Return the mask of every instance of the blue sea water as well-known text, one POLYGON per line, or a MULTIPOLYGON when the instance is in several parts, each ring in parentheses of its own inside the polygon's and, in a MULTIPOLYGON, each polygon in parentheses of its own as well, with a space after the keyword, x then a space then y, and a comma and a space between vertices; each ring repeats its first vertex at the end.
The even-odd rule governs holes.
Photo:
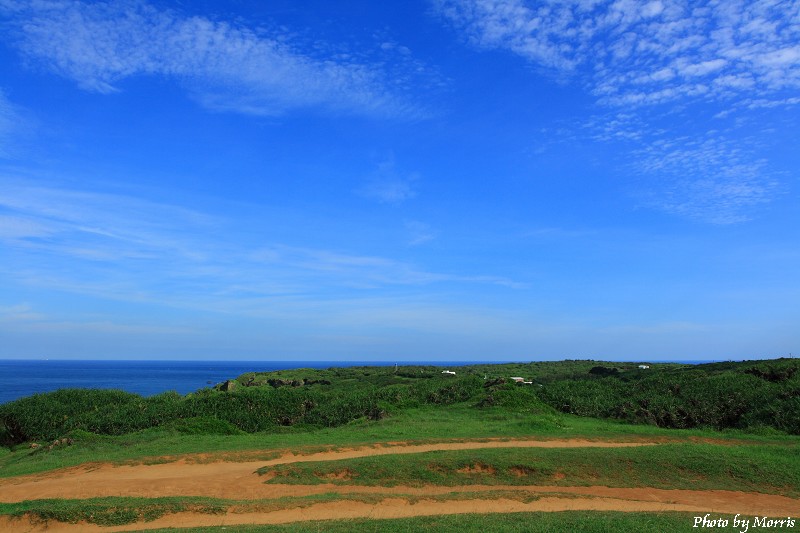
MULTIPOLYGON (((249 371, 267 371, 298 368, 321 368, 368 365, 375 366, 390 363, 325 361, 150 361, 10 360, 0 360, 0 404, 37 393, 54 391, 63 388, 91 388, 118 389, 147 396, 173 390, 184 394, 231 379, 249 371)), ((456 363, 440 363, 455 366, 469 363, 456 363)), ((433 362, 403 364, 438 364, 433 362)))
MULTIPOLYGON (((326 368, 334 366, 343 366, 341 362, 303 361, 264 362, 260 361, 91 361, 68 360, 0 360, 0 404, 37 393, 52 391, 63 388, 94 388, 117 389, 148 396, 172 390, 184 394, 231 379, 250 371, 266 371, 296 368, 326 368)), ((347 363, 353 365, 368 363, 347 363)))
MULTIPOLYGON (((249 371, 267 371, 296 368, 321 368, 368 365, 387 365, 391 363, 326 361, 118 361, 42 360, 0 360, 0 404, 37 393, 48 392, 63 388, 94 388, 117 389, 148 396, 172 390, 184 394, 231 379, 249 371)), ((427 361, 423 362, 405 362, 401 364, 430 364, 455 367, 479 362, 443 362, 427 361)), ((683 361, 683 363, 700 363, 708 361, 683 361)))

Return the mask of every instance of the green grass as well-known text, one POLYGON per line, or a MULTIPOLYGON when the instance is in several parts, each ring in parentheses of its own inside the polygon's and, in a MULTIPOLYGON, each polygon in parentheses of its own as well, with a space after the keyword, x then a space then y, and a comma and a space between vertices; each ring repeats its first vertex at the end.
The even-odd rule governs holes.
MULTIPOLYGON (((655 440, 663 444, 639 448, 595 449, 488 449, 389 455, 337 461, 296 463, 267 469, 280 473, 271 483, 338 483, 328 475, 348 470, 351 485, 576 485, 743 490, 800 497, 800 436, 781 432, 800 432, 800 367, 796 361, 780 360, 768 362, 728 363, 690 367, 683 365, 654 365, 652 370, 640 371, 635 364, 583 361, 457 367, 458 379, 449 380, 435 367, 304 369, 241 376, 235 394, 206 390, 182 397, 171 392, 146 400, 123 393, 69 391, 8 407, 16 414, 0 425, 0 439, 11 447, 0 449, 0 477, 23 475, 97 461, 148 464, 171 461, 187 454, 203 454, 197 460, 269 460, 289 451, 300 453, 394 441, 420 443, 464 439, 512 438, 613 440, 618 441, 655 440), (34 449, 19 443, 40 425, 58 432, 57 437, 70 437, 74 444, 34 449), (519 375, 531 378, 544 387, 519 387, 483 381, 483 377, 519 375), (555 409, 595 416, 608 416, 695 429, 679 430, 564 414, 555 409), (747 428, 718 431, 697 426, 747 428), (244 383, 263 382, 258 388, 245 388, 244 383)), ((360 520, 309 522, 280 526, 234 526, 235 531, 417 531, 428 527, 438 531, 692 531, 693 515, 677 513, 630 513, 571 512, 441 516, 391 520, 360 520)), ((42 500, 0 505, 0 514, 47 520, 115 525, 149 520, 175 512, 253 512, 295 507, 342 499, 373 502, 386 496, 323 494, 305 497, 242 501, 207 498, 98 498, 83 500, 42 500)), ((519 491, 508 493, 499 488, 468 497, 534 499, 540 495, 519 491)), ((425 499, 464 498, 463 491, 425 499)), ((223 528, 193 528, 180 531, 219 531, 223 528)), ((392 495, 416 502, 417 496, 392 495)))
POLYGON ((80 500, 62 499, 50 499, 26 501, 18 503, 0 503, 0 514, 21 518, 27 515, 33 521, 53 521, 71 523, 85 522, 106 526, 126 524, 142 521, 152 521, 166 514, 181 512, 194 512, 214 514, 224 513, 228 506, 219 501, 208 498, 180 498, 176 497, 158 498, 142 498, 110 497, 80 500))
POLYGON ((800 442, 798 437, 772 432, 767 435, 750 434, 739 431, 673 430, 565 415, 545 415, 511 411, 502 408, 476 409, 471 402, 443 407, 429 406, 405 410, 384 420, 374 421, 363 419, 336 428, 310 429, 291 427, 268 433, 223 435, 186 435, 174 430, 158 428, 116 437, 95 435, 83 432, 74 434, 75 442, 72 446, 58 447, 52 450, 32 450, 23 445, 17 446, 13 452, 0 447, 0 478, 39 472, 100 460, 109 462, 144 461, 148 458, 197 453, 234 453, 250 450, 265 450, 262 458, 269 458, 269 450, 301 449, 305 447, 330 447, 360 445, 390 441, 433 441, 457 438, 474 439, 499 437, 576 438, 627 440, 654 438, 728 438, 756 444, 781 444, 792 446, 800 442))
POLYGON ((443 407, 468 400, 482 407, 501 406, 510 411, 553 415, 557 412, 673 428, 758 429, 770 428, 800 436, 800 362, 789 358, 770 361, 697 365, 655 365, 644 371, 631 364, 588 361, 470 366, 457 368, 457 376, 442 376, 439 368, 430 366, 333 368, 325 370, 301 369, 263 373, 248 373, 237 378, 239 385, 224 391, 205 388, 183 396, 171 391, 146 398, 119 390, 83 389, 62 389, 0 404, 0 445, 11 446, 35 440, 55 440, 79 430, 115 437, 153 428, 187 434, 223 434, 277 432, 283 427, 338 427, 363 417, 375 419, 425 405, 443 407), (507 379, 513 373, 536 380, 534 386, 516 386, 507 379))
POLYGON ((50 521, 69 523, 85 522, 107 526, 151 521, 168 514, 187 512, 211 514, 265 512, 309 506, 314 504, 340 500, 344 498, 374 504, 382 499, 382 495, 354 495, 345 497, 335 493, 325 493, 300 497, 284 497, 280 498, 243 501, 201 497, 163 497, 157 498, 111 497, 80 499, 52 499, 32 500, 15 503, 0 503, 0 514, 35 522, 50 521))
POLYGON ((795 497, 800 496, 800 448, 756 446, 740 447, 705 444, 664 444, 637 448, 522 448, 440 451, 417 454, 367 457, 334 461, 297 463, 259 469, 261 474, 272 473, 277 475, 267 483, 315 484, 324 483, 388 486, 402 485, 419 486, 428 484, 450 486, 476 484, 485 485, 550 485, 573 486, 601 485, 615 487, 646 486, 667 489, 723 489, 775 493, 795 497), (348 480, 336 480, 335 475, 345 473, 348 480))
MULTIPOLYGON (((639 513, 573 511, 552 513, 540 512, 446 515, 397 519, 367 519, 308 521, 279 525, 241 525, 231 526, 157 529, 154 533, 173 531, 188 533, 235 531, 244 533, 313 531, 338 532, 407 532, 424 530, 471 532, 500 531, 523 532, 577 531, 582 532, 675 532, 696 530, 693 525, 696 514, 675 512, 639 513)), ((209 498, 99 498, 83 500, 37 500, 12 504, 0 503, 0 514, 16 518, 25 523, 57 522, 74 523, 86 522, 103 526, 112 526, 152 521, 170 513, 188 512, 213 514, 267 512, 342 500, 375 503, 383 499, 382 495, 343 495, 327 493, 304 497, 290 497, 267 500, 245 501, 225 500, 209 498)), ((536 500, 539 495, 498 491, 469 495, 479 498, 509 498, 527 502, 536 500)), ((428 500, 444 501, 463 498, 463 492, 424 498, 428 500)), ((731 524, 733 516, 713 514, 709 518, 726 518, 731 524)), ((731 528, 720 527, 713 531, 739 531, 731 528)), ((413 504, 418 498, 406 497, 413 504)))
MULTIPOLYGON (((412 504, 417 503, 422 497, 408 494, 342 494, 331 492, 304 496, 253 500, 233 500, 199 497, 166 497, 156 498, 112 497, 81 499, 52 499, 32 500, 15 503, 0 503, 0 514, 32 523, 49 522, 76 523, 85 522, 105 526, 120 525, 153 521, 165 515, 185 512, 212 514, 242 514, 303 508, 322 503, 341 502, 353 502, 376 504, 388 497, 405 499, 412 504)), ((499 490, 465 494, 467 498, 497 499, 501 498, 527 502, 535 501, 543 495, 522 491, 507 491, 499 490)), ((457 492, 423 497, 426 501, 447 501, 464 499, 465 493, 457 492)))
MULTIPOLYGON (((573 511, 548 513, 538 512, 452 515, 393 519, 369 519, 314 521, 280 525, 234 526, 220 527, 165 529, 154 530, 153 533, 179 532, 184 533, 218 533, 233 531, 240 533, 295 533, 302 532, 351 533, 409 533, 423 531, 471 533, 485 533, 489 531, 500 531, 512 533, 550 533, 564 531, 587 533, 669 533, 698 532, 699 528, 692 528, 695 515, 688 513, 667 512, 661 513, 630 513, 573 511)), ((741 531, 730 526, 733 516, 727 515, 714 515, 715 518, 725 518, 729 520, 729 527, 709 530, 722 533, 732 533, 741 531)))

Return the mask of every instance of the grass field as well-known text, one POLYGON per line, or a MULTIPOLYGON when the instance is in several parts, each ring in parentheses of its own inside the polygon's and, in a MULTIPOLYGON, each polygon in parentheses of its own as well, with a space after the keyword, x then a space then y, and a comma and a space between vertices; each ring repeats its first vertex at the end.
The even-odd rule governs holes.
POLYGON ((368 457, 319 463, 310 462, 261 468, 258 473, 269 476, 269 483, 313 484, 317 483, 354 484, 377 486, 466 485, 541 485, 630 487, 645 486, 659 488, 698 489, 725 489, 781 494, 792 497, 800 497, 800 451, 797 447, 748 445, 740 446, 698 443, 676 443, 636 448, 494 449, 429 452, 421 455, 397 455, 388 464, 383 456, 368 457))
MULTIPOLYGON (((302 410, 363 414, 331 426, 310 421, 334 419, 304 414, 293 423, 249 433, 236 426, 235 412, 226 419, 189 416, 118 434, 98 434, 73 425, 57 444, 12 442, 0 451, 0 529, 41 531, 54 522, 74 531, 149 530, 222 531, 223 524, 238 531, 414 531, 427 526, 444 531, 694 531, 695 516, 728 517, 729 523, 715 531, 734 531, 729 515, 782 518, 800 517, 800 437, 780 429, 800 388, 789 365, 743 367, 748 381, 757 374, 779 397, 763 401, 783 408, 773 424, 742 424, 753 411, 741 411, 733 426, 722 430, 700 425, 687 430, 570 414, 573 403, 562 411, 547 403, 547 382, 593 393, 605 384, 612 390, 655 380, 634 370, 598 370, 597 362, 565 362, 563 369, 553 362, 540 372, 541 390, 517 387, 487 375, 453 386, 427 366, 398 376, 367 368, 338 374, 346 383, 334 384, 338 370, 321 371, 310 378, 306 370, 240 377, 238 383, 263 382, 264 389, 237 397, 249 402, 273 391, 287 390, 268 400, 292 398, 304 402, 302 410)), ((740 388, 729 367, 712 367, 712 379, 730 381, 733 396, 740 388)), ((154 404, 187 410, 193 399, 165 395, 154 404)), ((730 416, 729 408, 702 404, 696 411, 730 416)), ((153 411, 145 401, 119 396, 129 407, 153 411)), ((683 385, 680 366, 665 366, 661 381, 674 374, 683 385)), ((219 404, 231 393, 210 391, 203 394, 219 404)), ((62 424, 57 405, 43 419, 62 424)), ((606 400, 585 396, 580 405, 603 404, 606 400)), ((85 416, 73 409, 67 417, 85 416)), ((472 369, 489 374, 490 367, 472 369)), ((8 433, 19 432, 19 422, 8 433)))

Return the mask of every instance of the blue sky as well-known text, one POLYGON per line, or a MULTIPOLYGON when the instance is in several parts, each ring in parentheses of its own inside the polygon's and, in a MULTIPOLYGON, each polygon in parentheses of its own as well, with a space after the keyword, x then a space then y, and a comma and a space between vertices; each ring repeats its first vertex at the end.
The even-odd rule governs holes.
POLYGON ((0 1, 0 358, 308 360, 521 360, 575 358, 642 360, 742 359, 800 353, 800 179, 800 1, 679 2, 482 0, 194 2, 0 1))

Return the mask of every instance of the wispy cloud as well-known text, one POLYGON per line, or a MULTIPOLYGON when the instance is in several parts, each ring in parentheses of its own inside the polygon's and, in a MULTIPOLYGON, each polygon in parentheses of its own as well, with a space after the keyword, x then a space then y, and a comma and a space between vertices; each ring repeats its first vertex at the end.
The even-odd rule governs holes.
POLYGON ((596 236, 599 231, 593 230, 560 228, 556 227, 544 227, 531 230, 524 233, 524 236, 528 237, 548 239, 558 239, 556 240, 581 238, 585 237, 596 236))
POLYGON ((800 1, 708 2, 603 0, 555 2, 530 2, 523 0, 434 0, 438 12, 477 46, 511 51, 554 75, 583 84, 607 110, 556 132, 559 137, 617 146, 618 167, 637 176, 646 205, 698 221, 726 224, 749 220, 757 206, 770 202, 781 189, 778 178, 765 158, 759 157, 757 133, 743 133, 741 124, 725 124, 721 121, 735 110, 741 114, 754 109, 798 105, 795 94, 800 87, 800 1), (680 111, 696 101, 713 102, 721 109, 715 116, 683 116, 680 111))
POLYGON ((779 188, 778 182, 768 169, 766 161, 739 147, 741 143, 736 143, 717 135, 711 135, 704 138, 683 138, 653 142, 640 151, 640 157, 633 166, 649 179, 655 181, 649 188, 648 203, 666 211, 693 219, 719 224, 729 224, 748 220, 755 206, 768 202, 775 194, 779 188))
POLYGON ((742 126, 715 120, 712 128, 701 118, 697 124, 690 116, 670 117, 682 123, 681 130, 653 125, 665 123, 657 116, 641 110, 635 113, 627 111, 611 111, 590 116, 577 126, 544 132, 550 139, 559 138, 568 143, 598 142, 606 145, 615 156, 614 164, 618 174, 628 176, 634 184, 629 190, 642 205, 696 221, 718 224, 731 224, 751 220, 759 208, 772 201, 784 191, 781 181, 784 176, 773 168, 767 158, 760 156, 766 142, 762 128, 750 128, 745 133, 742 126))
POLYGON ((395 159, 391 157, 379 164, 377 169, 356 192, 362 196, 388 204, 400 204, 415 197, 417 193, 412 185, 421 178, 417 172, 405 172, 398 170, 395 159))
POLYGON ((769 127, 757 110, 799 105, 796 94, 800 86, 800 1, 718 2, 689 3, 665 0, 630 2, 625 0, 530 2, 523 0, 436 0, 437 11, 478 47, 511 51, 555 76, 581 84, 594 95, 602 108, 589 118, 571 117, 572 123, 545 130, 539 149, 543 152, 555 137, 580 142, 602 143, 614 153, 618 170, 634 174, 646 205, 695 220, 723 224, 746 221, 781 192, 781 176, 762 154, 769 127))
POLYGON ((134 76, 157 75, 177 80, 203 105, 210 109, 260 115, 275 115, 297 108, 318 108, 322 110, 372 116, 418 117, 425 114, 404 92, 394 89, 381 62, 356 61, 353 55, 339 53, 317 46, 306 46, 293 42, 287 30, 254 28, 198 16, 185 16, 176 11, 155 8, 143 2, 131 1, 93 3, 61 0, 41 0, 33 2, 0 2, 0 13, 5 13, 11 21, 11 38, 29 61, 75 81, 83 89, 100 93, 119 91, 122 80, 134 76))
POLYGON ((0 306, 0 322, 22 322, 39 321, 45 317, 42 313, 35 312, 29 304, 16 304, 18 305, 6 306, 4 307, 0 306))
POLYGON ((17 131, 20 120, 18 111, 5 96, 2 90, 0 90, 0 157, 8 157, 10 154, 10 147, 13 135, 17 131))
POLYGON ((60 251, 77 255, 92 255, 99 259, 107 255, 111 258, 122 259, 128 257, 157 257, 167 249, 177 255, 192 257, 197 253, 193 247, 188 247, 182 235, 183 227, 194 226, 196 230, 213 227, 215 218, 189 209, 113 194, 64 189, 29 184, 9 179, 4 182, 4 193, 0 198, 0 239, 11 245, 60 251))
POLYGON ((466 35, 478 47, 508 50, 560 76, 578 76, 602 102, 626 106, 664 103, 689 98, 699 98, 727 100, 753 97, 780 100, 800 87, 800 2, 779 0, 708 2, 606 0, 550 2, 527 2, 523 0, 434 0, 437 11, 466 35))
POLYGON ((437 283, 472 283, 496 285, 522 289, 526 285, 503 277, 487 275, 468 275, 432 272, 420 269, 409 263, 382 257, 347 254, 333 251, 280 245, 274 245, 253 253, 252 258, 265 265, 271 264, 308 273, 323 273, 328 280, 345 286, 369 288, 403 285, 427 285, 437 283))
POLYGON ((500 276, 454 272, 432 272, 409 262, 379 256, 332 249, 303 247, 265 242, 257 237, 238 237, 240 220, 211 215, 186 208, 118 194, 79 191, 55 186, 34 185, 19 181, 6 180, 0 200, 0 243, 6 250, 6 259, 0 270, 5 280, 20 285, 63 290, 97 297, 128 301, 145 301, 212 311, 241 312, 276 305, 277 301, 309 301, 332 298, 335 294, 408 286, 422 286, 447 283, 492 285, 520 289, 525 285, 500 276))
POLYGON ((409 235, 408 245, 412 246, 416 246, 430 241, 435 239, 437 235, 435 231, 431 228, 429 224, 414 220, 407 220, 404 225, 409 235))

